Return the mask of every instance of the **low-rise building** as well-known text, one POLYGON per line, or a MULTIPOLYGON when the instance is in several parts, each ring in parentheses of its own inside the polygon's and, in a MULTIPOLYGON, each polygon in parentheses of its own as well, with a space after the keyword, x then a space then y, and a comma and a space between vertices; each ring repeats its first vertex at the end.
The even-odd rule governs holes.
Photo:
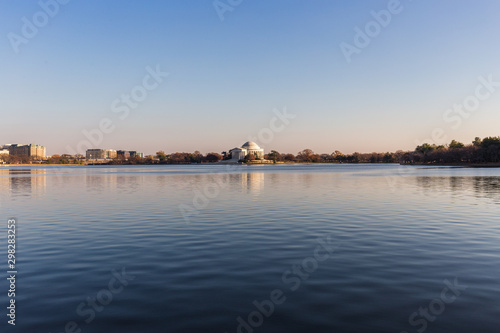
POLYGON ((131 152, 123 150, 118 150, 117 152, 117 156, 122 158, 127 159, 131 157, 131 152))
POLYGON ((86 159, 91 160, 105 160, 112 159, 117 157, 117 152, 116 150, 106 149, 88 149, 86 152, 86 159))
POLYGON ((35 160, 46 160, 46 148, 43 146, 35 144, 23 144, 25 145, 17 144, 9 144, 3 146, 3 149, 7 149, 9 151, 9 155, 25 157, 29 157, 35 160))
POLYGON ((86 159, 92 160, 105 159, 106 155, 105 150, 103 149, 88 149, 86 152, 86 159))
POLYGON ((115 150, 107 149, 106 152, 107 159, 113 159, 117 157, 117 151, 115 150))
POLYGON ((142 158, 143 156, 143 154, 136 151, 135 151, 117 150, 117 156, 123 158, 127 159, 132 158, 138 157, 142 158))
POLYGON ((140 153, 136 151, 129 151, 130 155, 131 158, 138 157, 143 158, 143 153, 140 153))

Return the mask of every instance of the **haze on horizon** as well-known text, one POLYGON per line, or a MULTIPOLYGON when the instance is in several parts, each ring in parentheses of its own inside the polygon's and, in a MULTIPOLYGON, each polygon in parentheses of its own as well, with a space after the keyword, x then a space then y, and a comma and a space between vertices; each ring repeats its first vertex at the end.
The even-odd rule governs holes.
POLYGON ((498 15, 500 3, 493 0, 478 2, 445 0, 340 1, 257 0, 253 1, 219 0, 217 9, 213 1, 86 1, 68 0, 14 1, 0 0, 1 72, 0 89, 2 93, 0 143, 36 143, 46 146, 48 155, 65 153, 86 139, 82 131, 96 130, 103 119, 110 119, 112 128, 95 148, 128 149, 146 153, 186 151, 219 152, 238 146, 253 138, 266 150, 295 153, 308 147, 317 153, 391 151, 412 149, 424 141, 443 145, 454 139, 469 143, 475 138, 500 135, 500 45, 496 42, 500 26, 498 15), (296 117, 266 143, 258 139, 258 134, 269 126, 277 110, 285 110, 296 117), (123 98, 135 90, 147 93, 138 99, 126 102, 123 98))

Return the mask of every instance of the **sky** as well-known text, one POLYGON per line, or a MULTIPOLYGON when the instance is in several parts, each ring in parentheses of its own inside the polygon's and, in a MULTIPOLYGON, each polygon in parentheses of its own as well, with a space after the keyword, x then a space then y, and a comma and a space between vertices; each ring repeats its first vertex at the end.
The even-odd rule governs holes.
POLYGON ((498 1, 430 0, 351 1, 309 0, 170 0, 166 1, 80 0, 48 0, 34 1, 0 0, 0 143, 34 143, 46 146, 47 154, 84 153, 86 148, 100 148, 134 150, 149 154, 162 150, 166 152, 223 152, 252 139, 265 149, 296 154, 306 148, 318 153, 381 152, 412 149, 424 142, 443 144, 455 139, 469 144, 475 137, 500 136, 500 26, 498 1))

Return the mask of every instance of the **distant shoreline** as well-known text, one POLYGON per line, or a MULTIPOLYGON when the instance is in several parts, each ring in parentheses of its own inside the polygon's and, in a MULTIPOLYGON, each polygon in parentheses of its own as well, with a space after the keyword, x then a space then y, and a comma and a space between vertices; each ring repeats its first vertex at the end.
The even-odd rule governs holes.
POLYGON ((205 163, 183 164, 169 164, 165 163, 141 164, 105 164, 107 163, 99 164, 0 164, 0 168, 3 167, 47 167, 51 168, 64 167, 108 166, 112 167, 131 166, 156 166, 163 165, 176 166, 185 165, 212 166, 216 165, 221 166, 233 165, 246 166, 276 165, 379 165, 398 164, 402 166, 438 166, 449 167, 472 168, 500 168, 500 163, 368 163, 364 162, 354 163, 335 163, 319 162, 315 163, 311 162, 279 162, 277 163, 236 163, 232 164, 226 163, 205 163))
POLYGON ((500 167, 500 163, 498 162, 490 163, 401 163, 399 164, 403 166, 405 165, 426 166, 443 166, 453 167, 474 168, 498 168, 500 167))

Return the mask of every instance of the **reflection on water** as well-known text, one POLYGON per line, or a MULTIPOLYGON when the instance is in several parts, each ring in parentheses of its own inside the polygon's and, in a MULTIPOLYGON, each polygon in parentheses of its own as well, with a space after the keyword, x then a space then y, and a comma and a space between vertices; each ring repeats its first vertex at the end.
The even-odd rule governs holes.
MULTIPOLYGON (((119 173, 112 173, 104 176, 101 174, 87 174, 85 177, 85 181, 87 190, 93 192, 118 191, 121 193, 132 193, 139 189, 143 182, 143 177, 136 175, 123 175, 119 173)), ((158 176, 157 178, 159 183, 165 182, 167 176, 158 176)))
MULTIPOLYGON (((84 332, 256 332, 286 333, 333 332, 363 333, 416 332, 419 328, 409 322, 409 316, 439 298, 445 279, 452 281, 456 278, 468 287, 435 321, 428 321, 428 332, 497 332, 500 288, 500 226, 498 220, 500 193, 500 170, 454 169, 368 165, 282 166, 237 167, 229 172, 218 166, 188 166, 25 168, 0 170, 0 200, 3 217, 16 216, 24 228, 19 242, 22 273, 19 288, 18 332, 62 332, 69 321, 75 321, 84 332), (107 288, 112 271, 123 268, 136 278, 101 311, 90 325, 76 311, 79 305, 107 288), (248 320, 248 314, 257 313, 256 301, 264 307, 272 290, 282 290, 287 300, 276 308, 260 327, 238 330, 238 317, 248 320), (314 255, 319 237, 330 235, 342 241, 329 260, 320 261, 313 270, 294 270, 314 255), (180 205, 194 207, 190 223, 186 223, 180 205), (389 184, 386 175, 395 175, 389 184), (288 281, 282 281, 287 271, 288 281)), ((0 247, 6 248, 6 237, 0 237, 0 247)), ((0 284, 0 290, 8 290, 5 278, 0 284)))
POLYGON ((445 191, 456 197, 473 196, 480 198, 488 199, 500 204, 500 178, 491 176, 481 176, 467 177, 463 176, 451 177, 442 177, 436 176, 432 177, 424 176, 417 176, 416 181, 417 185, 427 193, 433 193, 445 191))
POLYGON ((91 191, 101 192, 109 190, 115 190, 117 187, 117 174, 109 174, 104 177, 101 175, 96 175, 90 174, 86 176, 86 185, 88 190, 91 191))
MULTIPOLYGON (((156 176, 156 185, 164 189, 174 189, 176 190, 189 189, 203 192, 204 189, 208 187, 213 191, 217 191, 217 192, 229 189, 241 188, 243 192, 248 194, 257 195, 263 190, 265 182, 265 177, 270 176, 263 173, 252 173, 245 172, 241 173, 215 173, 201 174, 179 175, 160 175, 156 176)), ((133 183, 131 179, 126 186, 130 188, 131 184, 139 185, 136 179, 133 183)))
POLYGON ((244 190, 246 190, 246 192, 255 195, 261 194, 260 193, 264 185, 264 181, 265 175, 264 173, 243 173, 236 176, 240 176, 241 180, 241 185, 244 190))
POLYGON ((41 195, 45 193, 47 184, 46 174, 46 170, 42 169, 8 169, 6 170, 0 170, 0 189, 3 191, 10 191, 13 196, 26 195, 41 195))

